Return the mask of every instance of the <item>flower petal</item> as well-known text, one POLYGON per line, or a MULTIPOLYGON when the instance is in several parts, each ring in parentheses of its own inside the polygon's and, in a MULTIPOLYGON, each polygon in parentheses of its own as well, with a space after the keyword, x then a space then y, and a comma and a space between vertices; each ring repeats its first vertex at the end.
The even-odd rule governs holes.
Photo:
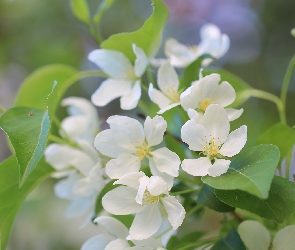
POLYGON ((173 196, 167 196, 161 199, 161 200, 166 210, 168 215, 168 219, 171 224, 173 228, 173 230, 176 230, 182 223, 184 219, 186 213, 184 208, 177 199, 173 196))
POLYGON ((161 177, 157 176, 151 176, 149 180, 149 182, 147 186, 147 190, 149 191, 152 196, 159 196, 161 194, 167 194, 170 189, 170 188, 167 184, 161 177))
POLYGON ((102 234, 93 237, 89 239, 82 245, 81 250, 105 250, 105 247, 112 241, 116 238, 108 234, 102 234))
POLYGON ((210 137, 215 139, 215 144, 220 145, 226 140, 229 133, 230 127, 230 125, 228 117, 226 111, 220 106, 216 104, 210 104, 204 113, 202 125, 205 127, 210 135, 210 137))
POLYGON ((201 92, 198 86, 195 85, 188 88, 180 94, 180 101, 181 105, 186 111, 191 108, 191 109, 195 109, 198 108, 200 102, 202 97, 201 92))
POLYGON ((148 143, 148 147, 154 146, 159 144, 163 141, 163 137, 167 127, 167 123, 164 119, 164 118, 160 116, 156 116, 153 118, 152 119, 148 116, 145 121, 144 124, 144 131, 146 139, 148 143))
POLYGON ((139 179, 139 186, 138 191, 136 197, 136 202, 141 205, 142 205, 143 197, 146 190, 146 188, 149 182, 149 177, 145 176, 144 176, 139 179))
POLYGON ((231 157, 237 154, 241 151, 245 144, 247 140, 247 127, 248 126, 244 125, 239 128, 235 130, 230 133, 227 139, 220 149, 220 151, 219 151, 221 155, 231 157))
POLYGON ((142 172, 133 172, 135 173, 130 173, 123 176, 118 180, 113 183, 116 184, 120 184, 124 185, 138 189, 140 184, 140 178, 146 175, 142 172))
POLYGON ((106 216, 99 216, 93 221, 96 223, 97 223, 102 226, 112 235, 118 238, 124 239, 128 236, 129 232, 128 229, 123 223, 116 219, 112 217, 106 216))
POLYGON ((158 74, 157 83, 159 88, 162 92, 168 96, 169 96, 169 92, 176 92, 178 91, 179 83, 178 75, 177 74, 173 67, 171 65, 169 61, 168 61, 164 63, 163 63, 160 68, 159 67, 158 74))
POLYGON ((78 180, 82 177, 75 171, 76 172, 72 172, 68 177, 63 179, 59 181, 55 184, 54 189, 56 196, 63 199, 71 199, 75 197, 74 193, 73 192, 73 188, 78 180))
POLYGON ((152 83, 150 83, 149 87, 148 94, 152 102, 156 103, 161 109, 167 107, 172 101, 167 97, 160 91, 154 88, 152 83))
POLYGON ((118 249, 116 250, 122 249, 122 250, 130 247, 130 246, 127 240, 123 239, 117 239, 113 241, 108 244, 104 250, 114 250, 118 249))
POLYGON ((236 94, 234 89, 228 82, 224 81, 214 89, 211 95, 211 97, 214 102, 214 103, 218 104, 223 107, 225 107, 231 104, 232 104, 236 97, 236 94))
POLYGON ((239 109, 227 108, 224 110, 226 111, 228 115, 229 121, 233 121, 239 118, 242 114, 244 110, 242 109, 244 108, 239 109))
POLYGON ((92 94, 91 99, 92 103, 97 106, 104 106, 106 105, 113 100, 117 98, 122 96, 127 95, 131 92, 132 88, 132 82, 127 80, 106 79, 108 80, 103 81, 97 90, 92 94))
POLYGON ((211 161, 206 157, 201 157, 197 159, 184 159, 181 165, 183 170, 189 174, 195 176, 203 176, 207 175, 210 167, 212 167, 211 161))
POLYGON ((219 74, 214 73, 209 75, 208 75, 200 79, 197 84, 193 85, 196 86, 198 86, 200 92, 202 96, 202 99, 206 99, 207 98, 211 101, 215 101, 213 100, 212 99, 212 92, 217 88, 221 78, 219 74))
POLYGON ((135 108, 136 107, 141 96, 141 91, 140 80, 136 81, 132 88, 132 89, 128 94, 124 95, 120 98, 120 103, 121 109, 126 110, 130 110, 135 108))
POLYGON ((290 225, 286 227, 277 232, 277 233, 274 238, 273 243, 273 249, 284 250, 294 249, 295 239, 294 237, 295 233, 295 225, 290 225))
MULTIPOLYGON (((71 218, 79 217, 91 212, 94 208, 94 204, 95 200, 94 201, 93 197, 81 197, 83 198, 77 197, 79 198, 74 199, 67 208, 66 215, 66 217, 71 218)), ((90 223, 90 219, 89 217, 89 221, 90 223)))
POLYGON ((132 44, 133 51, 137 57, 134 64, 134 70, 135 74, 137 77, 141 77, 145 71, 145 70, 149 63, 149 61, 145 53, 142 49, 138 47, 134 44, 132 44))
POLYGON ((173 103, 161 109, 156 113, 158 114, 162 114, 171 109, 181 104, 179 103, 173 103))
POLYGON ((118 179, 127 174, 140 171, 139 170, 141 165, 141 161, 140 158, 132 154, 126 153, 122 153, 117 159, 113 159, 109 161, 106 165, 106 174, 112 179, 118 179))
POLYGON ((179 175, 178 170, 179 172, 179 167, 181 162, 180 159, 177 154, 169 150, 168 148, 164 147, 151 152, 151 154, 155 165, 161 173, 162 172, 163 172, 175 177, 179 175))
POLYGON ((108 50, 99 49, 92 51, 88 56, 88 60, 89 60, 94 63, 100 68, 107 74, 111 77, 117 79, 124 79, 126 80, 130 78, 130 72, 133 72, 133 67, 129 59, 122 53, 117 51, 112 50, 108 50))
POLYGON ((91 102, 84 98, 76 97, 69 97, 62 100, 61 104, 64 108, 66 105, 67 109, 67 112, 72 116, 81 115, 89 117, 91 117, 94 119, 98 119, 97 114, 96 108, 93 106, 91 102))
POLYGON ((173 184, 174 177, 165 173, 160 172, 156 166, 154 161, 153 158, 149 158, 149 163, 151 172, 153 176, 158 176, 162 178, 167 184, 170 188, 171 186, 172 188, 173 184))
POLYGON ((227 172, 228 169, 231 161, 230 160, 220 159, 216 159, 213 165, 209 168, 208 173, 209 171, 209 176, 216 177, 221 175, 227 172))
POLYGON ((129 232, 132 239, 139 240, 146 239, 155 234, 160 227, 162 220, 161 214, 157 205, 152 204, 147 206, 146 206, 144 210, 136 214, 133 222, 130 228, 129 232))
POLYGON ((139 212, 142 208, 141 204, 136 203, 135 199, 137 192, 138 191, 134 188, 120 186, 108 192, 102 199, 102 204, 105 210, 110 213, 117 215, 126 215, 135 213, 139 212))
POLYGON ((191 150, 198 151, 203 151, 204 147, 203 149, 204 140, 209 136, 209 134, 207 130, 204 126, 200 124, 196 124, 193 120, 189 120, 182 126, 181 131, 181 139, 186 143, 189 145, 189 149, 191 150))

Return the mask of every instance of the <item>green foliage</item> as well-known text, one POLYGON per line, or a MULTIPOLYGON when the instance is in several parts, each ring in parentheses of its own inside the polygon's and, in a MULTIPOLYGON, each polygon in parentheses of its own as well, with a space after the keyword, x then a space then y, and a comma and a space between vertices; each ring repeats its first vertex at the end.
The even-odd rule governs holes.
POLYGON ((99 6, 97 11, 96 12, 96 13, 93 18, 93 22, 96 24, 99 24, 105 12, 111 7, 115 0, 102 0, 99 6))
POLYGON ((90 15, 88 6, 87 1, 88 0, 70 0, 70 5, 73 13, 76 17, 78 19, 82 22, 87 24, 89 23, 90 15))
POLYGON ((272 145, 268 145, 259 145, 249 149, 238 155, 231 163, 228 171, 224 174, 219 177, 212 177, 208 176, 202 177, 203 182, 216 189, 228 190, 232 190, 237 189, 242 190, 262 198, 267 198, 270 187, 274 173, 278 163, 280 154, 276 146, 272 145))
POLYGON ((211 249, 212 250, 246 250, 246 249, 240 237, 235 228, 233 228, 228 234, 226 238, 222 239, 215 244, 214 245, 211 249))
POLYGON ((164 138, 165 139, 165 143, 168 149, 169 149, 174 152, 179 156, 181 160, 185 159, 185 155, 184 150, 180 141, 178 140, 182 140, 180 138, 176 137, 171 134, 166 134, 164 138))
POLYGON ((98 216, 98 215, 103 209, 102 202, 101 202, 104 195, 116 187, 117 186, 113 185, 114 181, 110 181, 103 189, 100 193, 96 200, 95 213, 96 216, 98 216))
POLYGON ((183 237, 172 236, 169 240, 166 246, 166 249, 169 250, 178 250, 182 249, 191 250, 195 249, 195 246, 188 247, 190 246, 188 245, 196 245, 191 243, 193 243, 199 242, 197 241, 206 233, 199 231, 195 231, 193 232, 192 232, 183 236, 183 237))
POLYGON ((209 74, 216 73, 221 75, 221 80, 229 82, 232 85, 236 92, 236 98, 233 104, 229 105, 232 107, 239 107, 251 97, 251 94, 248 93, 251 88, 246 82, 237 76, 223 69, 214 69, 212 70, 204 70, 203 73, 204 76, 209 74))
POLYGON ((20 170, 19 179, 20 177, 20 185, 22 185, 28 176, 33 170, 43 155, 46 145, 47 140, 47 136, 49 132, 50 126, 49 116, 47 111, 36 109, 32 110, 31 108, 21 107, 16 107, 8 110, 5 114, 1 116, 0 121, 0 127, 6 132, 15 151, 16 157, 17 157, 20 170))
POLYGON ((200 193, 198 196, 197 203, 202 204, 216 211, 221 212, 230 212, 235 210, 235 208, 230 206, 229 206, 218 199, 214 193, 214 189, 211 187, 205 184, 202 188, 200 193))
POLYGON ((279 123, 270 128, 266 131, 258 138, 257 143, 260 144, 266 143, 267 144, 272 144, 276 145, 279 149, 281 154, 280 161, 281 162, 284 157, 291 151, 295 143, 295 132, 293 129, 286 125, 279 123))
POLYGON ((269 193, 269 197, 266 199, 261 199, 257 197, 246 192, 241 191, 237 190, 215 190, 216 197, 228 205, 243 209, 256 214, 264 218, 275 221, 281 223, 295 212, 295 184, 282 177, 275 176, 271 185, 269 193))
POLYGON ((53 170, 50 166, 45 163, 43 159, 39 162, 35 170, 28 178, 24 185, 19 189, 19 171, 18 164, 17 160, 15 156, 12 156, 0 164, 0 226, 0 244, 1 250, 4 250, 8 240, 13 221, 20 207, 24 201, 26 197, 36 186, 53 172, 53 170))
POLYGON ((128 33, 122 33, 113 35, 103 42, 100 46, 104 49, 115 50, 120 51, 126 55, 129 59, 133 61, 135 60, 135 56, 132 49, 132 45, 133 43, 144 50, 147 56, 151 58, 155 55, 158 50, 161 41, 162 31, 168 17, 168 10, 166 6, 162 0, 152 0, 154 8, 153 14, 148 18, 142 27, 138 30, 134 32, 128 33))

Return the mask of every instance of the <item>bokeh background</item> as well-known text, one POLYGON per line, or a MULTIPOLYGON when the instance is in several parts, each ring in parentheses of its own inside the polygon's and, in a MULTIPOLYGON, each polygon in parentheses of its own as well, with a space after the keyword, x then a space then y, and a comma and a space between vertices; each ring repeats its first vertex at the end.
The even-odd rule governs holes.
MULTIPOLYGON (((288 63, 295 51, 295 39, 290 34, 290 30, 295 27, 295 1, 291 0, 280 1, 274 0, 164 0, 170 9, 170 17, 164 32, 164 40, 169 37, 173 37, 183 43, 191 45, 198 44, 200 27, 204 24, 209 22, 217 25, 225 33, 229 35, 231 43, 228 53, 213 65, 222 67, 240 77, 253 87, 279 95, 282 82, 288 63)), ((98 46, 89 33, 86 27, 72 15, 68 0, 0 0, 0 105, 9 109, 13 104, 17 91, 22 82, 28 75, 41 66, 57 63, 67 64, 82 70, 89 69, 95 69, 95 66, 87 61, 87 54, 98 46)), ((52 187, 55 181, 47 180, 28 197, 16 219, 7 250, 16 250, 79 249, 82 243, 87 239, 98 232, 97 228, 91 225, 78 231, 81 220, 65 219, 64 214, 68 202, 60 200, 54 196, 52 187)), ((115 0, 114 4, 106 13, 102 20, 101 27, 101 33, 105 39, 115 33, 126 31, 133 31, 139 28, 152 12, 150 0, 115 0)), ((248 145, 254 145, 259 134, 278 121, 278 115, 275 105, 266 101, 251 98, 244 106, 244 114, 234 126, 244 124, 248 126, 250 139, 248 145)), ((68 92, 67 96, 73 95, 89 97, 99 85, 99 81, 92 79, 75 84, 68 92)), ((294 108, 295 92, 294 78, 292 78, 288 93, 287 106, 287 114, 288 124, 293 126, 295 122, 294 108)), ((120 112, 118 102, 115 101, 103 109, 98 109, 102 122, 111 114, 116 114, 120 112)), ((5 134, 0 130, 0 161, 11 155, 6 143, 5 134)), ((88 0, 92 10, 96 10, 100 0, 88 0)), ((207 222, 206 227, 207 231, 216 226, 207 222)), ((60 117, 66 113, 61 108, 60 117)), ((162 49, 157 56, 163 57, 162 49)))

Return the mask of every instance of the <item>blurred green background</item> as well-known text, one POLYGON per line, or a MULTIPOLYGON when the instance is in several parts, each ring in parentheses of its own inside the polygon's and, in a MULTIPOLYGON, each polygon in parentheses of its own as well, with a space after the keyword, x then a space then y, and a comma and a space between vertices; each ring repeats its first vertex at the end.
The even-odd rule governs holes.
MULTIPOLYGON (((228 34, 231 40, 231 46, 227 54, 213 65, 222 67, 239 76, 252 86, 279 95, 283 77, 289 61, 295 51, 295 39, 290 34, 290 30, 295 27, 295 2, 291 0, 280 1, 276 0, 166 0, 171 13, 164 34, 164 40, 169 37, 173 37, 186 44, 193 45, 199 42, 199 29, 204 24, 210 22, 219 26, 223 33, 228 34)), ((45 65, 57 63, 67 64, 82 70, 97 68, 87 60, 87 54, 98 46, 95 41, 90 35, 87 28, 72 15, 68 0, 1 0, 0 5, 0 105, 10 109, 17 91, 23 80, 36 69, 45 65)), ((93 225, 79 231, 80 220, 65 219, 63 215, 68 202, 55 199, 52 188, 53 180, 48 180, 35 190, 23 206, 14 225, 8 249, 42 249, 79 249, 82 243, 87 239, 99 232, 93 225)), ((101 23, 101 35, 106 38, 115 33, 126 31, 133 31, 139 28, 152 12, 150 0, 115 0, 113 5, 105 14, 101 23)), ((278 115, 275 105, 269 102, 251 98, 243 107, 245 111, 242 117, 233 124, 233 128, 245 123, 248 127, 249 137, 248 146, 254 145, 257 137, 270 126, 278 121, 278 115)), ((99 85, 98 81, 92 79, 76 84, 66 94, 89 97, 99 85)), ((294 108, 295 104, 295 85, 293 76, 289 89, 287 103, 287 114, 288 124, 293 126, 295 122, 294 108)), ((108 115, 120 112, 118 102, 115 101, 103 109, 98 109, 101 119, 105 120, 108 115)), ((0 161, 4 159, 10 154, 6 145, 4 132, 0 131, 0 161)), ((89 0, 90 9, 95 11, 100 1, 89 0)), ((163 57, 163 46, 159 52, 158 57, 163 57)))

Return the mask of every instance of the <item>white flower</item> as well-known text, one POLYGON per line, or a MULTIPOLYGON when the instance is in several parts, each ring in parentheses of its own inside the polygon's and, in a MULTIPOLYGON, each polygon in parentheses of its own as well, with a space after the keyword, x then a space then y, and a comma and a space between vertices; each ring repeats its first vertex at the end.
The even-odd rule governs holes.
POLYGON ((150 83, 148 94, 149 94, 150 99, 160 107, 160 111, 156 112, 159 114, 163 114, 166 111, 176 106, 180 105, 180 94, 178 90, 179 86, 179 81, 178 76, 176 72, 167 60, 159 69, 157 83, 161 91, 158 90, 154 88, 152 83, 150 83))
MULTIPOLYGON (((171 38, 166 40, 165 47, 165 53, 170 62, 172 66, 177 67, 183 68, 187 66, 201 56, 205 54, 209 54, 216 59, 221 57, 228 51, 230 43, 229 37, 225 34, 221 34, 221 33, 218 27, 212 24, 206 24, 201 28, 200 32, 201 40, 200 44, 193 46, 187 46, 178 42, 177 40, 171 38)), ((155 66, 161 65, 163 63, 163 59, 154 59, 151 63, 155 66)), ((202 65, 206 66, 214 60, 208 58, 203 60, 202 65)))
POLYGON ((182 163, 183 170, 194 176, 202 176, 209 175, 214 177, 219 176, 227 171, 230 164, 230 160, 221 158, 231 157, 239 153, 246 143, 247 137, 247 127, 244 125, 233 131, 229 135, 230 125, 226 111, 220 106, 212 103, 206 110, 201 124, 197 124, 194 120, 190 120, 184 124, 181 130, 181 137, 183 141, 189 145, 189 149, 196 151, 200 151, 204 156, 197 159, 185 159, 182 163))
MULTIPOLYGON (((187 111, 190 109, 195 109, 201 117, 205 111, 210 104, 217 104, 222 107, 226 107, 234 102, 236 95, 234 88, 227 82, 223 81, 220 85, 219 83, 221 79, 219 74, 214 73, 201 78, 200 80, 193 82, 191 87, 190 87, 180 94, 180 101, 183 108, 187 111)), ((232 121, 240 117, 244 109, 239 110, 231 108, 225 108, 228 115, 229 120, 232 121)), ((191 119, 194 112, 191 111, 188 113, 191 119)))
POLYGON ((167 124, 163 117, 157 116, 152 119, 148 116, 146 119, 143 127, 140 122, 132 118, 121 116, 112 116, 108 118, 107 122, 110 126, 110 128, 99 133, 95 139, 94 145, 101 153, 110 157, 115 158, 109 161, 106 166, 106 173, 110 178, 115 179, 121 178, 125 174, 139 171, 141 165, 141 161, 147 158, 149 161, 150 168, 153 175, 161 176, 167 182, 172 186, 174 177, 178 176, 180 160, 177 154, 164 147, 159 148, 154 150, 153 147, 160 144, 163 140, 163 136, 167 126, 167 124))
POLYGON ((122 223, 118 220, 114 218, 106 216, 100 216, 95 219, 94 222, 102 226, 107 230, 108 234, 103 234, 95 236, 86 241, 82 246, 81 250, 116 250, 114 249, 121 250, 138 250, 136 249, 145 250, 157 250, 164 249, 159 239, 150 238, 146 240, 138 241, 132 241, 136 245, 133 247, 131 247, 126 239, 129 234, 127 227, 122 223))
POLYGON ((129 232, 131 239, 136 240, 146 239, 155 234, 160 227, 162 222, 161 209, 165 209, 168 215, 168 219, 174 230, 180 226, 185 216, 185 211, 183 207, 174 196, 169 196, 168 192, 171 188, 161 177, 157 176, 148 177, 142 172, 138 172, 134 173, 131 173, 124 176, 113 184, 121 184, 127 186, 121 186, 112 190, 105 195, 102 200, 102 204, 105 210, 112 214, 119 215, 136 214, 130 229, 129 232))
POLYGON ((67 110, 70 116, 67 117, 62 121, 61 126, 60 134, 64 137, 69 136, 73 141, 82 140, 86 140, 90 143, 93 143, 95 133, 97 133, 98 129, 98 117, 97 112, 94 106, 87 99, 76 97, 70 97, 62 100, 62 106, 67 106, 67 110))
POLYGON ((120 97, 121 108, 125 110, 129 110, 136 107, 141 95, 140 77, 142 76, 149 62, 147 57, 142 49, 133 44, 133 50, 136 56, 137 57, 133 66, 128 58, 122 53, 117 51, 100 49, 94 50, 88 55, 88 59, 102 69, 109 77, 109 79, 105 80, 95 92, 92 96, 91 99, 94 104, 98 106, 104 106, 116 98, 120 97))

